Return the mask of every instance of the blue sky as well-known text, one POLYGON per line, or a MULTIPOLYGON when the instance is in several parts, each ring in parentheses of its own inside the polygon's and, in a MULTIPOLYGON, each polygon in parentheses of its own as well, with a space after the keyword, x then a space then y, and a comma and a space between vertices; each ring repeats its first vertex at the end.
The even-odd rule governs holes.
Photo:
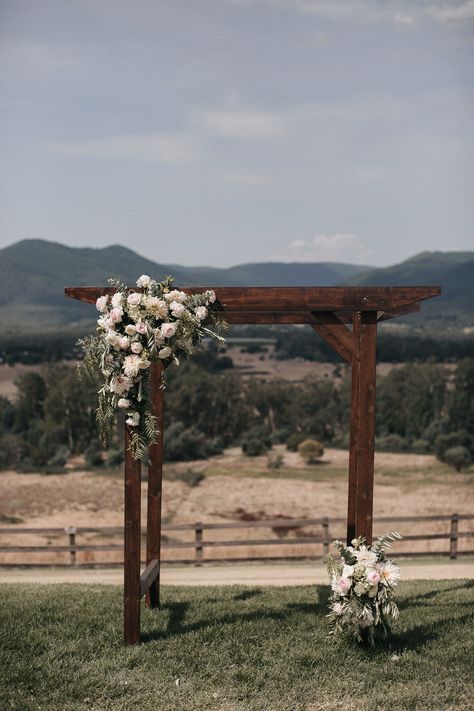
POLYGON ((0 0, 0 201, 0 248, 24 238, 43 238, 75 246, 103 246, 119 242, 159 262, 224 266, 251 261, 346 261, 382 265, 398 262, 425 249, 473 249, 473 77, 474 1, 321 0, 0 0))

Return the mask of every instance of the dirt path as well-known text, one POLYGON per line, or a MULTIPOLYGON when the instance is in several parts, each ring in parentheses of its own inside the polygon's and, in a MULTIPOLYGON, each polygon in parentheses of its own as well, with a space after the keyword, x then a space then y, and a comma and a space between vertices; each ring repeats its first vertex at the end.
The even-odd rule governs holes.
MULTIPOLYGON (((222 585, 265 585, 280 586, 322 584, 327 583, 327 574, 321 563, 316 562, 295 563, 208 565, 200 567, 165 565, 162 571, 162 584, 167 585, 184 585, 199 586, 222 585)), ((0 569, 0 583, 23 583, 46 584, 70 583, 122 585, 123 573, 121 569, 52 569, 0 569)), ((474 579, 474 559, 449 561, 437 561, 427 559, 423 561, 406 560, 400 561, 403 580, 431 579, 435 580, 448 579, 474 579)))

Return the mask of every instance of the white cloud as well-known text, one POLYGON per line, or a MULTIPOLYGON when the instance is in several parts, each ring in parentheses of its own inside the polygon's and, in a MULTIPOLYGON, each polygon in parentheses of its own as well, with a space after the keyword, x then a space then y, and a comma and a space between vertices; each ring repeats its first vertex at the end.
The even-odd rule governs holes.
POLYGON ((287 128, 284 123, 280 115, 269 112, 265 112, 238 110, 218 110, 203 112, 196 117, 197 123, 202 127, 214 134, 230 138, 264 138, 278 136, 287 132, 287 128))
POLYGON ((363 262, 371 255, 359 237, 352 233, 337 233, 331 235, 319 234, 308 240, 295 240, 288 245, 285 255, 280 257, 287 261, 319 262, 324 261, 363 262))
POLYGON ((229 182, 236 183, 249 186, 259 186, 271 184, 273 182, 273 178, 270 176, 262 174, 248 173, 229 173, 225 175, 225 180, 229 182))
POLYGON ((441 23, 452 24, 462 23, 467 21, 474 20, 474 0, 465 0, 462 2, 442 2, 434 3, 428 7, 428 14, 441 23))
POLYGON ((200 158, 201 151, 196 141, 187 135, 175 133, 163 133, 161 134, 123 135, 86 140, 59 142, 44 144, 41 148, 57 155, 74 158, 89 158, 107 160, 119 159, 172 164, 187 162, 200 158))

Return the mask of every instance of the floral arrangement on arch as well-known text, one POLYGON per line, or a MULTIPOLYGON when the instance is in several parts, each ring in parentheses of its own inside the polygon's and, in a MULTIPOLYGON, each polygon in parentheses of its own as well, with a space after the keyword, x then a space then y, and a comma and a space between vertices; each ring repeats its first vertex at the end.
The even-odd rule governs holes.
POLYGON ((334 546, 339 554, 338 558, 329 553, 325 559, 331 583, 330 612, 327 616, 330 622, 332 635, 347 633, 360 642, 364 641, 373 646, 375 629, 380 626, 386 635, 390 629, 389 620, 395 620, 399 615, 398 607, 394 601, 395 589, 400 579, 400 568, 385 556, 392 542, 403 538, 398 532, 391 532, 380 537, 371 545, 367 546, 363 537, 355 538, 348 547, 340 541, 334 541, 334 546))
POLYGON ((100 296, 95 303, 100 315, 97 321, 97 333, 78 342, 84 352, 84 358, 79 367, 80 376, 99 377, 104 381, 99 390, 99 402, 97 416, 102 444, 107 447, 118 410, 124 411, 131 432, 130 449, 135 459, 147 460, 149 446, 157 441, 156 419, 150 411, 149 370, 152 362, 161 362, 166 366, 172 363, 179 365, 180 358, 189 357, 206 336, 224 342, 218 331, 224 330, 223 310, 212 290, 190 295, 172 288, 173 279, 169 276, 159 283, 146 275, 141 275, 136 283, 139 290, 131 290, 119 280, 110 278, 109 282, 114 288, 114 293, 100 296))

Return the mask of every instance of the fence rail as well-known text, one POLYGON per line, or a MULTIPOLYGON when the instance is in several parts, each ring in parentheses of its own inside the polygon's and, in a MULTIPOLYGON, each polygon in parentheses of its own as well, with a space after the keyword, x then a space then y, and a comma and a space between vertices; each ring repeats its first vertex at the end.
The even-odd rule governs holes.
MULTIPOLYGON (((201 523, 163 524, 162 549, 194 549, 194 557, 183 559, 165 559, 163 563, 193 563, 197 565, 207 562, 236 562, 246 560, 286 560, 319 559, 321 555, 281 555, 261 557, 204 558, 204 550, 210 548, 231 548, 247 546, 276 546, 279 551, 281 546, 322 545, 322 556, 328 553, 330 544, 336 539, 330 533, 331 525, 346 523, 345 519, 324 517, 317 519, 280 519, 218 523, 201 523), (255 529, 270 528, 280 538, 257 538, 218 540, 206 540, 204 531, 255 529), (185 541, 169 540, 168 533, 194 531, 193 540, 185 541), (302 535, 300 529, 316 526, 321 528, 321 535, 302 535), (282 537, 291 531, 300 533, 298 537, 282 537)), ((66 536, 67 543, 63 545, 0 545, 0 555, 6 553, 69 553, 68 566, 121 565, 121 562, 78 562, 77 553, 88 552, 123 551, 123 543, 78 544, 77 536, 93 533, 106 536, 123 535, 123 527, 82 527, 68 526, 64 528, 26 528, 12 527, 0 527, 0 535, 32 534, 40 536, 66 536)), ((473 555, 474 550, 459 550, 458 541, 463 538, 474 538, 474 531, 459 531, 459 522, 474 520, 474 514, 452 514, 447 515, 382 517, 374 519, 374 524, 391 523, 449 522, 449 531, 443 532, 403 535, 403 541, 449 540, 449 548, 442 551, 403 551, 397 555, 404 557, 429 556, 449 556, 452 560, 461 555, 473 555)), ((27 567, 39 564, 19 561, 13 563, 0 561, 0 567, 27 567)), ((62 564, 54 563, 39 563, 43 566, 56 566, 62 564)))

